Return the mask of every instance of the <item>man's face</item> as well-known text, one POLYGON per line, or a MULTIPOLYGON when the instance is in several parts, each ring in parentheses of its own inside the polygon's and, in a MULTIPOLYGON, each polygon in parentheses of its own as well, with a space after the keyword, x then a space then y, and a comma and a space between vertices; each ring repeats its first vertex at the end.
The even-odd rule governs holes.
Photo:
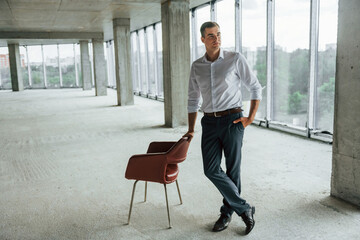
POLYGON ((221 44, 221 34, 219 29, 216 25, 215 27, 209 28, 205 28, 205 32, 204 37, 201 37, 202 42, 205 44, 206 50, 218 50, 221 44))

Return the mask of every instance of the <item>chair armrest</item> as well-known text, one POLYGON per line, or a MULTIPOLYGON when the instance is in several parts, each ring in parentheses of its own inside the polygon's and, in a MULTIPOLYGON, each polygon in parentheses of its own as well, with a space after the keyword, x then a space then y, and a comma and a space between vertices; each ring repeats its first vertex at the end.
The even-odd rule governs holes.
POLYGON ((153 153, 151 154, 145 154, 133 155, 129 160, 126 171, 125 176, 127 179, 131 179, 156 182, 164 183, 165 179, 166 165, 167 167, 166 157, 165 153, 153 153))
POLYGON ((151 142, 148 148, 147 153, 163 153, 168 151, 176 142, 151 142))

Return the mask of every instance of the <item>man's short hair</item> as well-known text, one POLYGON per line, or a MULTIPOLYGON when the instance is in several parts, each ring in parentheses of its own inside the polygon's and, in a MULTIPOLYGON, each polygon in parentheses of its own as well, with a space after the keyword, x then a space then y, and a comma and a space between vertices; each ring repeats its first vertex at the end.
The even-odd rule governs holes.
POLYGON ((220 28, 220 27, 216 22, 212 22, 211 21, 203 23, 200 29, 201 35, 203 37, 205 37, 205 29, 207 28, 211 28, 216 27, 220 28))

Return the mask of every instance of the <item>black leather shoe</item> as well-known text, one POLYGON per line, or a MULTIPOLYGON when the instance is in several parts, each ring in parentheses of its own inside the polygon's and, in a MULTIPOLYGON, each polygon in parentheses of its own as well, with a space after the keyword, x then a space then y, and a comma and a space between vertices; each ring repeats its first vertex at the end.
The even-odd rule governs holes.
POLYGON ((212 230, 215 232, 218 232, 223 230, 226 229, 231 221, 231 215, 229 218, 227 215, 223 214, 221 214, 220 218, 217 220, 212 230))
POLYGON ((244 222, 245 222, 246 226, 245 235, 249 234, 254 227, 255 223, 254 217, 253 216, 255 213, 255 207, 250 207, 250 208, 240 215, 244 222))

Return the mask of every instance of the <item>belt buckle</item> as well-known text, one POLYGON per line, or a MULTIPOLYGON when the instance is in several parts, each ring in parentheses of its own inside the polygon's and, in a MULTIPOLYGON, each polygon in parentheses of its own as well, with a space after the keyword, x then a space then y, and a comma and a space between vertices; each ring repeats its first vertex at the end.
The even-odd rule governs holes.
POLYGON ((221 115, 217 115, 215 111, 214 114, 214 116, 217 117, 221 117, 221 115))

